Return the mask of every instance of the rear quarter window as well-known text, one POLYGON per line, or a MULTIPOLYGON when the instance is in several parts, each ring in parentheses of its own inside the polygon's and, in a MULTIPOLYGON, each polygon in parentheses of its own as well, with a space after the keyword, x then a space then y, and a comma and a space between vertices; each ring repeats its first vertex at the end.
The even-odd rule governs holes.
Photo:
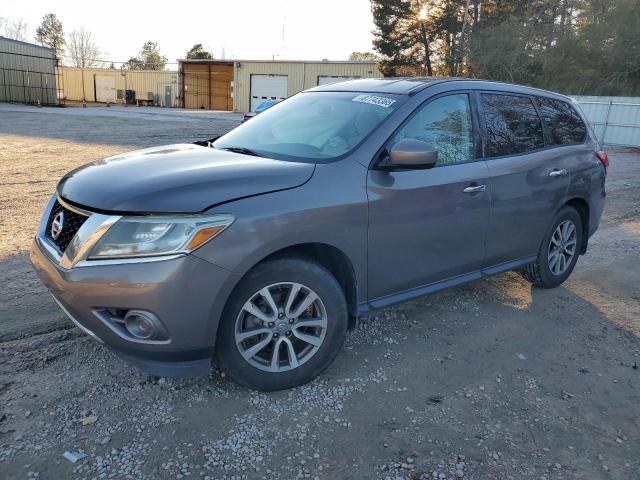
POLYGON ((482 93, 481 98, 486 133, 485 150, 485 156, 492 157, 510 155, 523 153, 544 147, 544 140, 542 123, 530 97, 501 94, 488 94, 482 93))
POLYGON ((542 97, 538 97, 537 100, 540 111, 549 133, 554 144, 559 145, 575 144, 582 143, 586 138, 587 128, 582 119, 574 107, 567 102, 559 100, 542 97))

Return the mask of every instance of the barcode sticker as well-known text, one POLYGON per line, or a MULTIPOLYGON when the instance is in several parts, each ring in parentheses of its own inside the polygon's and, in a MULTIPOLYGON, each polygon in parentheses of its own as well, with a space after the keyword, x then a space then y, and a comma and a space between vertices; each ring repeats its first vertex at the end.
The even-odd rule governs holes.
POLYGON ((372 95, 365 94, 361 94, 351 100, 355 102, 366 103, 379 106, 386 108, 390 107, 396 100, 390 98, 372 95))

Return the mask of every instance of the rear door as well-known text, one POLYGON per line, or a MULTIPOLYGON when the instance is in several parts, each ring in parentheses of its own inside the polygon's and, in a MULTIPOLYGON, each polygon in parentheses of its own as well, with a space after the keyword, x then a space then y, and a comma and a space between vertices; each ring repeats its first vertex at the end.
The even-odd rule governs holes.
POLYGON ((484 152, 491 177, 491 217, 487 240, 485 267, 518 260, 536 254, 553 216, 565 201, 570 179, 570 163, 568 158, 552 146, 545 134, 541 118, 531 96, 512 93, 480 92, 479 103, 484 132, 484 152))
POLYGON ((427 142, 438 150, 438 164, 429 170, 409 170, 387 171, 373 169, 369 171, 367 186, 369 201, 369 226, 368 273, 369 297, 374 305, 383 306, 386 302, 385 297, 478 270, 482 266, 489 215, 488 169, 485 162, 477 159, 474 135, 477 125, 472 113, 469 94, 465 92, 454 92, 429 100, 419 108, 389 140, 382 154, 400 140, 410 138, 427 142))

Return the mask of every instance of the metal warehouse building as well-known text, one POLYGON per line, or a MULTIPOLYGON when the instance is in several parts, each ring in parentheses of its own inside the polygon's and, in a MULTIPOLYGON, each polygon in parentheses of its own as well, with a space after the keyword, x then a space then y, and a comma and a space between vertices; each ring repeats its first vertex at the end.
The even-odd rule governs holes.
POLYGON ((227 60, 199 60, 183 59, 179 61, 179 72, 180 108, 222 110, 241 112, 253 111, 265 99, 284 99, 306 89, 333 82, 359 78, 375 78, 383 77, 375 62, 293 61, 227 60))
POLYGON ((57 103, 58 64, 53 49, 10 39, 0 36, 0 101, 28 103, 36 104, 39 102, 44 105, 57 103))

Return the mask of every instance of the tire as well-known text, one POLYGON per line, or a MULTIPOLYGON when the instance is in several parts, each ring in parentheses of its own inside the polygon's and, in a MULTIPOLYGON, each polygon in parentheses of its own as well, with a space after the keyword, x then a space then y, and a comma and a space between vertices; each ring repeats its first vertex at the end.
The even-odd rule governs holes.
POLYGON ((581 251, 583 225, 579 214, 573 207, 565 206, 556 213, 542 242, 537 257, 536 262, 526 266, 520 272, 522 276, 536 287, 543 288, 554 288, 560 285, 571 275, 581 251), (571 240, 563 239, 560 245, 566 245, 567 249, 561 248, 564 253, 573 246, 573 253, 569 259, 566 253, 562 255, 565 259, 563 264, 560 259, 554 262, 555 257, 553 253, 559 246, 557 245, 558 239, 562 237, 562 228, 568 228, 567 232, 571 224, 575 229, 571 240), (573 239, 576 243, 571 243, 573 239))
POLYGON ((341 348, 345 338, 348 324, 348 310, 344 294, 337 280, 328 270, 310 259, 295 257, 286 257, 272 260, 259 264, 240 281, 227 302, 220 323, 216 340, 215 359, 220 369, 237 382, 253 389, 264 391, 273 391, 291 388, 309 382, 325 370, 334 360, 341 348), (314 294, 318 297, 308 307, 301 309, 314 298, 314 294), (288 304, 289 297, 293 297, 292 304, 288 304), (274 313, 274 305, 280 314, 274 313), (268 295, 273 302, 268 301, 268 295))

